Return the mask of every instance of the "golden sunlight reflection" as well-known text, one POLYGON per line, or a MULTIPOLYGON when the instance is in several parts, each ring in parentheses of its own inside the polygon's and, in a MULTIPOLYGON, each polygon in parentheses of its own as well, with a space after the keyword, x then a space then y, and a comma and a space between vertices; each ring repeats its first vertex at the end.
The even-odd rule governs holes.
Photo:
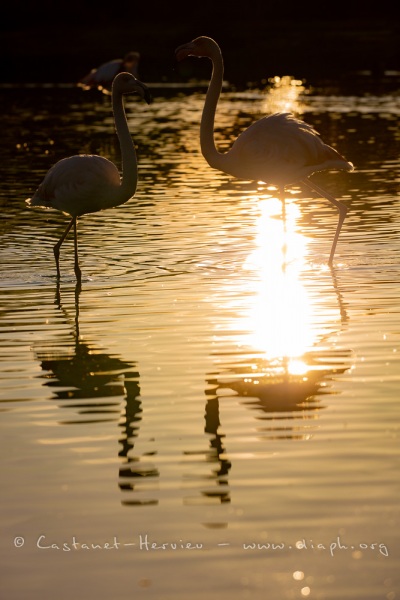
POLYGON ((266 114, 278 112, 292 112, 296 114, 302 114, 304 111, 304 104, 300 97, 306 93, 306 89, 302 81, 289 76, 282 77, 276 76, 269 79, 269 86, 268 91, 263 102, 263 110, 266 114))
POLYGON ((208 380, 217 399, 236 394, 241 404, 252 411, 258 423, 257 432, 261 438, 309 439, 313 434, 318 413, 324 406, 320 399, 331 393, 332 381, 351 367, 351 351, 338 347, 338 334, 347 320, 347 314, 333 270, 320 266, 317 273, 311 271, 307 259, 307 239, 299 229, 300 213, 298 205, 287 198, 284 217, 280 200, 267 194, 260 188, 261 197, 255 199, 259 213, 254 229, 253 249, 246 256, 240 276, 235 278, 236 300, 229 293, 222 291, 221 307, 229 297, 230 319, 226 319, 224 335, 219 336, 220 345, 214 353, 215 369, 208 380))
POLYGON ((248 257, 243 268, 254 273, 254 285, 247 312, 242 318, 242 325, 245 332, 245 345, 261 351, 268 360, 284 356, 290 359, 286 366, 290 370, 301 371, 301 361, 297 358, 304 354, 315 343, 318 332, 312 326, 312 301, 301 279, 301 272, 304 267, 307 241, 298 229, 296 224, 300 215, 299 207, 293 202, 286 206, 285 219, 279 218, 282 210, 281 203, 277 198, 268 198, 259 200, 260 216, 257 222, 255 246, 254 250, 248 257))

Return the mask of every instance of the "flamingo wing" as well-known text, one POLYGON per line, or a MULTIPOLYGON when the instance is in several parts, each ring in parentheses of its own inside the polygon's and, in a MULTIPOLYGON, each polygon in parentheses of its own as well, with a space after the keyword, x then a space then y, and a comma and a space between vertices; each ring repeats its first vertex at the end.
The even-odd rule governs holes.
POLYGON ((46 208, 54 208, 73 216, 77 216, 92 212, 96 212, 106 207, 106 201, 120 185, 121 181, 119 172, 115 165, 103 157, 91 155, 79 155, 63 159, 58 162, 50 169, 32 198, 27 201, 32 206, 38 206, 46 208))
POLYGON ((318 134, 310 125, 299 120, 289 113, 279 113, 263 118, 255 122, 238 137, 232 147, 231 152, 237 167, 235 175, 241 177, 259 180, 279 185, 283 185, 297 181, 320 169, 335 168, 343 169, 345 164, 350 165, 343 157, 332 148, 322 142, 318 134))

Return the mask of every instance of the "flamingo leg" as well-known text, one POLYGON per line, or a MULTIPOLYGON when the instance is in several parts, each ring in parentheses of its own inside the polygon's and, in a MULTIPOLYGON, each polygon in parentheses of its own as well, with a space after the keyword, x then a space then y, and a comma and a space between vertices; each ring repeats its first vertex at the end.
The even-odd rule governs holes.
POLYGON ((74 221, 74 239, 75 259, 74 270, 77 278, 78 286, 81 282, 81 271, 79 266, 78 251, 77 227, 77 219, 75 216, 74 221))
POLYGON ((57 242, 53 248, 56 263, 57 275, 58 280, 60 277, 59 258, 60 252, 60 248, 62 244, 67 236, 70 230, 76 221, 76 217, 73 217, 69 223, 62 236, 58 242, 57 242))
POLYGON ((343 203, 337 200, 327 192, 308 179, 301 182, 321 196, 325 198, 338 208, 339 212, 339 219, 332 245, 329 260, 329 265, 331 265, 333 261, 334 256, 336 247, 341 229, 347 213, 348 209, 343 203))

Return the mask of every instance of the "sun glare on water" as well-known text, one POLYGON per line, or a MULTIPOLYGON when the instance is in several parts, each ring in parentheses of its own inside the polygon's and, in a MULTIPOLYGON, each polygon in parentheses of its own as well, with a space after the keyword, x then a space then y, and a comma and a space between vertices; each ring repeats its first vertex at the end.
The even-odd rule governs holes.
POLYGON ((264 100, 262 109, 265 114, 271 114, 277 112, 291 112, 299 115, 304 112, 304 104, 300 98, 307 91, 302 81, 289 76, 282 77, 276 76, 268 80, 270 86, 264 100))
POLYGON ((254 272, 254 292, 249 303, 247 314, 243 316, 243 329, 248 332, 247 341, 250 346, 262 352, 268 360, 284 357, 290 359, 288 365, 299 372, 300 364, 299 359, 316 341, 316 332, 312 325, 312 303, 301 278, 301 271, 304 266, 304 258, 306 247, 306 240, 298 230, 296 222, 299 217, 299 207, 293 202, 286 207, 286 217, 285 221, 280 218, 281 202, 274 198, 259 201, 260 215, 257 224, 256 244, 254 250, 248 257, 244 265, 245 270, 254 272))

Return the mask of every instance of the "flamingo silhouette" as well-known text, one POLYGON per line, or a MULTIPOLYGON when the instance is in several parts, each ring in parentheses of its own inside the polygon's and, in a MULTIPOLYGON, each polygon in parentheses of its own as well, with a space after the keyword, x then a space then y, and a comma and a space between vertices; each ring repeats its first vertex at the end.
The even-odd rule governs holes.
POLYGON ((115 164, 103 157, 95 155, 78 155, 60 160, 50 169, 34 195, 26 201, 30 206, 57 209, 71 216, 72 218, 59 241, 54 245, 54 253, 58 278, 60 278, 59 256, 61 246, 73 226, 74 228, 75 263, 74 268, 77 280, 81 282, 81 272, 78 258, 77 219, 83 215, 118 206, 127 202, 135 193, 138 179, 136 154, 132 138, 129 131, 123 104, 122 95, 136 93, 147 102, 151 102, 150 94, 146 86, 132 75, 124 72, 115 77, 112 88, 112 104, 117 135, 119 140, 122 160, 122 179, 115 164))
POLYGON ((211 167, 242 179, 260 180, 266 183, 278 186, 284 206, 284 186, 300 181, 333 204, 339 211, 339 219, 330 253, 329 264, 332 263, 341 228, 348 210, 346 206, 309 180, 309 176, 318 171, 329 170, 338 170, 353 171, 353 164, 349 162, 334 149, 323 142, 316 131, 309 125, 297 119, 291 113, 277 113, 258 120, 241 133, 227 153, 220 153, 216 147, 214 137, 214 125, 216 109, 223 82, 223 60, 221 51, 217 43, 212 38, 201 36, 186 44, 179 46, 176 50, 176 56, 179 61, 189 56, 206 57, 212 61, 213 70, 202 114, 200 130, 200 142, 202 154, 211 167))

